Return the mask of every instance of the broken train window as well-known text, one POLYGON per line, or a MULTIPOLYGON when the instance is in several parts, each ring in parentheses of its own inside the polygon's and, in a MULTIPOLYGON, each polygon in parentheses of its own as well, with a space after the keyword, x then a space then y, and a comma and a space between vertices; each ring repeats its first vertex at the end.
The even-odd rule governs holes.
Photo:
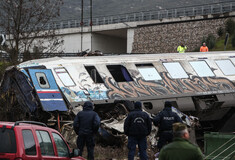
POLYGON ((156 69, 153 65, 154 64, 136 64, 136 66, 138 70, 142 76, 146 81, 158 80, 162 80, 161 76, 159 74, 156 69))
POLYGON ((116 82, 126 82, 133 81, 133 80, 129 73, 125 67, 121 65, 107 65, 107 67, 113 77, 116 82))
POLYGON ((93 66, 85 66, 86 69, 92 79, 95 83, 104 83, 104 82, 96 68, 93 66))
POLYGON ((36 75, 37 80, 40 87, 41 88, 50 88, 50 85, 49 84, 46 76, 45 73, 39 72, 37 72, 36 75))
POLYGON ((75 84, 71 77, 70 76, 65 68, 56 68, 54 69, 59 78, 64 85, 68 87, 71 86, 75 86, 75 84))

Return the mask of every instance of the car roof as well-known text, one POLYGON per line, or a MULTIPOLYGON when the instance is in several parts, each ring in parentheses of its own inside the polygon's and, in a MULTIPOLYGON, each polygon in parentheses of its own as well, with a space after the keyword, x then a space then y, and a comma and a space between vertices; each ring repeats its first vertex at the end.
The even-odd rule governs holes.
POLYGON ((40 124, 33 124, 29 122, 33 122, 31 121, 20 121, 14 122, 0 121, 0 128, 1 126, 16 127, 33 127, 37 129, 44 129, 49 130, 55 132, 57 132, 57 130, 50 128, 46 126, 42 126, 43 123, 37 122, 40 124))

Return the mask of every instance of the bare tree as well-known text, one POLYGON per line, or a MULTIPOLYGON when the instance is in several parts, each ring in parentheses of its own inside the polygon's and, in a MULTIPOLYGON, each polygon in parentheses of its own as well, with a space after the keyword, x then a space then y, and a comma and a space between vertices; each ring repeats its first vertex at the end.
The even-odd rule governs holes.
POLYGON ((55 36, 56 34, 55 26, 53 26, 53 20, 58 17, 60 12, 60 8, 63 3, 62 0, 0 0, 0 30, 5 33, 8 37, 7 46, 8 51, 13 62, 17 60, 18 55, 21 53, 32 52, 34 47, 36 47, 42 52, 52 52, 56 51, 63 42, 60 38, 55 36))

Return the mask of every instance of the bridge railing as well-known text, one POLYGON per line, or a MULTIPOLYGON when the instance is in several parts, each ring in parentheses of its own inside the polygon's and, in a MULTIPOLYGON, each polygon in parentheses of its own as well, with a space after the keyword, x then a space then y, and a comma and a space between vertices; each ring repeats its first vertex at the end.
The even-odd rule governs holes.
MULTIPOLYGON (((213 14, 211 15, 218 14, 222 14, 235 11, 235 2, 223 2, 225 3, 220 3, 196 6, 192 6, 181 8, 176 8, 161 10, 155 10, 143 12, 138 12, 126 14, 109 16, 104 17, 94 17, 92 20, 92 26, 120 23, 139 21, 157 20, 161 20, 164 18, 169 19, 183 17, 190 16, 188 17, 199 16, 208 15, 213 14)), ((55 21, 49 24, 48 25, 47 27, 51 29, 57 29, 72 28, 81 27, 81 24, 80 20, 67 20, 65 21, 55 21)), ((90 26, 91 23, 89 18, 85 18, 83 22, 83 26, 90 26)))
MULTIPOLYGON (((235 11, 235 2, 222 2, 220 3, 210 4, 204 5, 192 6, 177 8, 173 8, 161 10, 156 10, 141 12, 137 12, 125 14, 109 16, 97 17, 93 17, 92 19, 92 23, 91 23, 89 18, 84 18, 83 22, 83 26, 89 26, 92 24, 93 26, 119 23, 132 22, 139 21, 158 20, 162 20, 163 18, 168 19, 184 17, 189 17, 198 16, 209 15, 222 14, 231 12, 235 11)), ((45 26, 44 25, 44 29, 57 29, 74 28, 81 27, 81 20, 77 19, 78 20, 74 19, 74 20, 53 21, 45 26)), ((5 31, 1 31, 2 34, 5 31)))

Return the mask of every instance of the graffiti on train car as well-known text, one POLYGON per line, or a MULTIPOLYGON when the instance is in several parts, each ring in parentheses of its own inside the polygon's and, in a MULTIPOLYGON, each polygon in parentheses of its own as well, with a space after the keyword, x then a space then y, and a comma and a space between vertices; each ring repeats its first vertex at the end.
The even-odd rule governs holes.
POLYGON ((142 77, 136 78, 136 81, 125 82, 121 82, 117 83, 113 81, 112 77, 104 77, 104 84, 107 88, 107 90, 102 90, 102 87, 95 86, 95 88, 91 88, 86 79, 81 79, 80 87, 81 91, 76 91, 65 87, 61 87, 61 90, 68 99, 70 101, 76 102, 83 101, 88 99, 97 100, 111 99, 126 98, 146 96, 167 95, 177 94, 192 93, 223 91, 230 90, 230 91, 235 89, 235 87, 231 81, 225 78, 221 77, 201 77, 190 75, 188 79, 173 79, 169 77, 167 72, 160 73, 162 80, 156 81, 145 81, 142 77))
MULTIPOLYGON (((101 84, 91 84, 87 79, 91 78, 90 77, 87 73, 83 72, 79 74, 77 82, 79 85, 79 90, 71 89, 67 87, 62 87, 60 88, 63 93, 70 102, 78 102, 85 101, 89 99, 96 100, 103 100, 108 99, 107 94, 107 89, 102 88, 101 84)), ((105 87, 104 84, 103 87, 105 87)))
POLYGON ((84 100, 82 101, 89 99, 89 98, 95 100, 99 100, 108 99, 107 95, 107 91, 93 90, 86 90, 87 93, 84 93, 84 91, 74 91, 65 87, 61 87, 61 90, 66 97, 67 97, 69 101, 78 102, 84 100))
POLYGON ((149 96, 161 95, 170 94, 176 94, 191 93, 200 92, 217 91, 230 90, 235 89, 235 87, 232 82, 225 78, 219 77, 201 77, 190 75, 191 76, 187 79, 171 79, 166 72, 163 72, 159 74, 161 74, 162 80, 160 81, 146 81, 141 78, 137 78, 135 82, 127 82, 116 84, 118 83, 113 83, 112 78, 110 77, 106 77, 105 84, 108 89, 109 87, 108 96, 110 98, 126 98, 130 97, 149 96))

